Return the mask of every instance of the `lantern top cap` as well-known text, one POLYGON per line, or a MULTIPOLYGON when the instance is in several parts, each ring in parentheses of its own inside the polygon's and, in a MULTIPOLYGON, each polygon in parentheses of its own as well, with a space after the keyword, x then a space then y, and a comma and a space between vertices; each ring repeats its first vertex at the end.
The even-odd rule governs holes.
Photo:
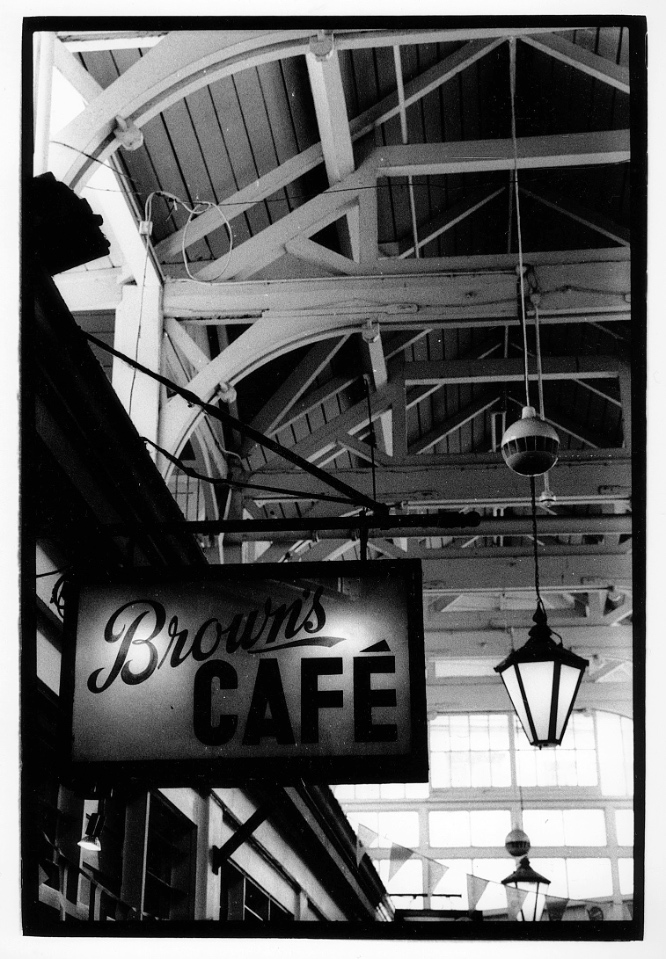
POLYGON ((517 868, 512 874, 501 881, 504 885, 512 884, 516 884, 520 882, 529 882, 537 884, 550 884, 550 880, 537 873, 532 867, 527 856, 524 856, 520 861, 517 868))
POLYGON ((499 673, 512 666, 523 663, 546 661, 553 661, 580 669, 585 669, 589 664, 589 660, 579 656, 555 641, 552 637, 552 631, 548 625, 545 611, 540 601, 533 617, 535 624, 529 631, 529 639, 520 649, 512 651, 494 670, 499 673))

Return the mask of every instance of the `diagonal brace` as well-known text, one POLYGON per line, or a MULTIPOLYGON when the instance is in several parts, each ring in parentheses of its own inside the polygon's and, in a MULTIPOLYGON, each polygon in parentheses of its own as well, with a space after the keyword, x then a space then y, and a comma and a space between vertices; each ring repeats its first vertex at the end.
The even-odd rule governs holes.
POLYGON ((213 417, 263 446, 347 496, 353 503, 370 509, 374 512, 388 514, 389 507, 369 497, 328 473, 259 431, 239 420, 224 410, 204 401, 193 392, 139 363, 128 356, 115 350, 92 334, 82 330, 83 336, 103 350, 119 358, 146 375, 151 377, 181 396, 189 403, 197 406, 213 417))

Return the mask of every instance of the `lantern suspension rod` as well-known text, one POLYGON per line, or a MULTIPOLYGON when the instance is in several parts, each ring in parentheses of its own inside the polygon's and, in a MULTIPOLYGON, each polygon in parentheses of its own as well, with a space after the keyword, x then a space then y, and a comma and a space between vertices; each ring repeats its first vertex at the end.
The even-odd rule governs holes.
POLYGON ((515 102, 516 94, 516 40, 513 36, 509 42, 510 66, 511 132, 514 162, 513 175, 514 198, 516 213, 520 299, 520 314, 523 342, 524 374, 526 406, 530 407, 527 339, 524 282, 524 272, 520 204, 518 176, 518 161, 515 102))
POLYGON ((536 515, 536 506, 535 477, 530 475, 531 506, 533 537, 533 546, 535 573, 535 587, 537 598, 537 605, 542 607, 545 611, 541 597, 540 592, 539 567, 538 562, 537 524, 536 515))

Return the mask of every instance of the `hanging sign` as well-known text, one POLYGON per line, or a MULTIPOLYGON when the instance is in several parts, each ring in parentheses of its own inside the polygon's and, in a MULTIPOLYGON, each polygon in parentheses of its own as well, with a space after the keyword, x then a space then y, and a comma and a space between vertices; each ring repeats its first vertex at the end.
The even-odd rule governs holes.
POLYGON ((67 761, 72 777, 127 776, 158 781, 163 785, 190 785, 194 779, 213 785, 228 785, 254 778, 285 782, 303 778, 324 783, 427 781, 426 705, 420 562, 396 561, 230 566, 178 573, 177 577, 135 572, 129 580, 74 583, 66 606, 66 626, 69 636, 63 679, 63 699, 70 707, 66 730, 67 761))

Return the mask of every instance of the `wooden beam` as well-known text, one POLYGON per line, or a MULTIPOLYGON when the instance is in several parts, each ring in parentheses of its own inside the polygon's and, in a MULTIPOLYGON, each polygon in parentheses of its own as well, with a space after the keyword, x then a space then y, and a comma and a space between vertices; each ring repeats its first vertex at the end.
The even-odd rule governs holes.
POLYGON ((596 54, 564 38, 553 35, 545 36, 524 36, 520 38, 523 42, 544 53, 626 94, 630 93, 630 75, 628 69, 596 54))
MULTIPOLYGON (((421 226, 418 244, 420 249, 458 224, 504 192, 506 188, 502 187, 489 193, 477 192, 473 198, 469 197, 448 209, 435 218, 421 226)), ((396 256, 404 259, 413 256, 415 249, 411 232, 394 243, 380 244, 380 253, 386 256, 396 256)))
MULTIPOLYGON (((274 435, 277 430, 285 425, 284 419, 322 371, 330 362, 348 338, 344 336, 334 340, 324 340, 310 348, 306 356, 281 384, 266 404, 252 420, 251 425, 257 430, 268 435, 274 435)), ((242 444, 241 455, 248 456, 256 446, 256 442, 246 441, 242 444)))
POLYGON ((73 313, 91 310, 111 311, 115 310, 120 302, 122 294, 122 287, 119 282, 121 274, 121 268, 111 268, 80 270, 62 273, 52 278, 69 309, 73 313))
POLYGON ((483 414, 498 402, 500 396, 496 393, 485 392, 471 403, 462 408, 457 414, 436 426, 410 447, 409 451, 411 455, 420 454, 430 450, 447 436, 456 431, 478 416, 483 414))
POLYGON ((538 194, 521 187, 520 192, 546 207, 554 210, 572 220, 581 224, 623 246, 630 247, 630 230, 615 223, 608 218, 568 199, 549 197, 541 190, 538 194))
MULTIPOLYGON (((430 626, 426 624, 424 635, 426 656, 430 658, 444 657, 469 658, 473 659, 501 657, 506 650, 508 635, 506 630, 502 629, 457 630, 453 631, 430 626)), ((619 626, 611 628, 597 625, 576 625, 573 624, 557 628, 562 637, 563 645, 588 658, 595 654, 605 655, 631 661, 633 657, 633 631, 631 626, 619 626)))
MULTIPOLYGON (((513 590, 534 590, 533 558, 524 555, 509 564, 504 557, 477 559, 470 550, 470 559, 457 559, 454 563, 444 557, 431 560, 422 560, 423 579, 426 589, 436 582, 438 591, 461 593, 513 590)), ((624 553, 596 555, 546 556, 540 558, 540 580, 542 590, 563 590, 587 588, 593 583, 598 587, 617 585, 628 588, 631 584, 631 556, 624 553)))
MULTIPOLYGON (((307 460, 315 460, 335 447, 338 437, 348 433, 352 435, 365 427, 369 421, 367 400, 363 399, 324 425, 293 445, 290 449, 307 460)), ((387 386, 372 395, 372 408, 371 413, 373 421, 389 409, 398 400, 398 395, 389 383, 387 386)), ((275 463, 274 458, 266 464, 268 468, 275 463)))
MULTIPOLYGON (((423 454, 398 463, 382 473, 382 497, 387 501, 429 504, 433 507, 458 508, 465 506, 528 506, 530 502, 529 484, 509 471, 499 453, 491 456, 453 457, 429 457, 423 454)), ((571 457, 565 450, 549 474, 550 483, 560 505, 630 503, 632 484, 630 457, 623 450, 621 456, 598 456, 592 453, 576 453, 571 457)), ((312 478, 288 470, 261 469, 251 474, 250 480, 288 489, 301 489, 312 494, 320 487, 312 478)), ((370 493, 371 480, 366 469, 355 470, 338 470, 338 475, 354 487, 370 493)), ((265 493, 260 497, 264 502, 280 502, 280 494, 265 493)))
MULTIPOLYGON (((378 176, 440 175, 514 169, 514 150, 512 140, 493 140, 383 147, 375 150, 359 169, 358 173, 350 174, 340 182, 242 244, 229 257, 225 255, 202 269, 197 275, 199 280, 213 280, 224 274, 225 278, 247 278, 278 258, 284 251, 285 244, 300 235, 309 236, 337 219, 358 201, 358 189, 373 186, 378 176)), ((629 161, 629 130, 557 136, 528 137, 518 141, 518 169, 530 169, 618 163, 629 161)))
POLYGON ((197 279, 208 281, 217 279, 224 273, 225 279, 246 279, 284 254, 286 244, 301 236, 308 237, 332 223, 354 206, 358 199, 358 188, 373 185, 372 167, 366 163, 336 186, 330 188, 265 229, 236 248, 230 256, 226 255, 209 264, 197 273, 197 279))
MULTIPOLYGON (((472 682, 464 683, 459 676, 452 680, 435 684, 428 684, 427 691, 428 709, 442 712, 511 711, 511 704, 500 678, 485 680, 477 677, 472 682)), ((613 712, 629 717, 633 716, 632 683, 627 681, 620 683, 597 684, 585 682, 581 685, 576 701, 576 709, 599 709, 613 712)))
MULTIPOLYGON (((523 360, 510 358, 488 358, 480 360, 427 361, 406 362, 402 371, 406 385, 444 385, 522 381, 524 377, 523 360)), ((616 357, 608 356, 576 357, 565 356, 561 357, 544 357, 542 361, 542 375, 544 380, 568 380, 618 377, 619 365, 616 357)), ((529 379, 537 379, 536 363, 529 372, 529 379)))
MULTIPOLYGON (((508 170, 514 169, 514 149, 511 139, 480 140, 403 146, 387 146, 375 151, 372 156, 378 176, 439 175, 508 170)), ((526 137, 517 140, 517 169, 532 169, 614 164, 628 162, 630 158, 630 130, 618 130, 575 134, 526 137)))
MULTIPOLYGON (((251 184, 224 200, 224 212, 230 221, 248 210, 255 204, 280 190, 319 165, 323 160, 322 143, 317 143, 251 184)), ((472 41, 407 84, 405 88, 405 101, 408 106, 416 102, 494 49, 502 40, 472 41)), ((157 255, 163 259, 180 254, 183 237, 189 245, 201 239, 220 226, 220 218, 215 210, 205 212, 189 225, 187 233, 181 228, 156 246, 157 255)), ((349 129, 352 141, 364 136, 398 114, 399 107, 397 94, 393 93, 349 122, 349 129)), ((362 216, 361 228, 373 219, 362 216)), ((361 205, 365 206, 366 190, 361 199, 361 205)))
MULTIPOLYGON (((306 53, 306 62, 328 182, 332 186, 341 182, 355 170, 354 157, 338 53, 334 46, 329 56, 322 58, 311 52, 306 53)), ((358 206, 347 214, 347 232, 341 235, 342 252, 354 260, 359 260, 359 233, 358 206)))
MULTIPOLYGON (((411 322, 416 327, 429 317, 427 310, 439 308, 439 317, 446 317, 460 307, 460 316, 481 312, 515 321, 515 254, 476 257, 433 258, 432 270, 429 265, 430 258, 418 261, 384 260, 361 276, 346 276, 297 280, 265 280, 235 281, 231 284, 202 285, 187 279, 165 279, 164 314, 193 320, 210 316, 214 322, 252 323, 265 314, 281 315, 305 311, 318 316, 336 310, 342 317, 352 313, 368 317, 368 302, 373 314, 384 314, 386 323, 411 322), (490 306, 505 298, 510 302, 504 307, 490 306), (360 298, 365 302, 362 310, 352 304, 360 298), (446 300, 442 299, 442 283, 446 281, 446 300), (400 267, 401 275, 395 275, 392 267, 400 267)), ((549 323, 549 310, 565 314, 581 311, 617 310, 619 317, 626 319, 630 313, 625 297, 630 294, 630 251, 616 247, 602 250, 555 251, 544 253, 525 253, 525 263, 538 267, 541 292, 540 320, 549 323), (608 291, 593 295, 583 293, 586 289, 608 291)))
POLYGON ((353 260, 348 257, 331 250, 307 238, 299 236, 285 244, 286 251, 291 254, 310 263, 322 271, 343 275, 350 275, 363 274, 363 268, 353 260))

